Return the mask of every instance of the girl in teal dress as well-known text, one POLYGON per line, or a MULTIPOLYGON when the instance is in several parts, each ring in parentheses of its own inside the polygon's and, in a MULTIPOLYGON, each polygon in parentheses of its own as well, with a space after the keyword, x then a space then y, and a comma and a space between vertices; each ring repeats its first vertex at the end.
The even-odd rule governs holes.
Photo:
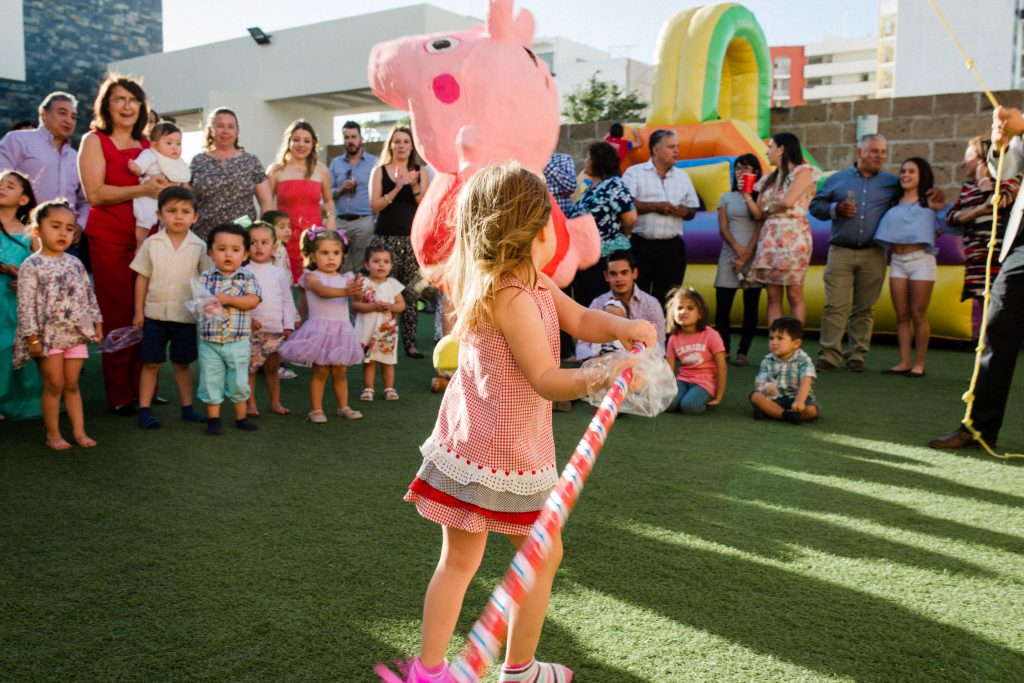
POLYGON ((39 247, 23 225, 36 203, 30 180, 18 171, 2 171, 0 175, 0 281, 0 419, 14 420, 39 417, 41 413, 40 398, 42 385, 38 369, 34 363, 14 371, 12 363, 12 354, 17 318, 17 295, 15 287, 18 268, 25 259, 39 247))

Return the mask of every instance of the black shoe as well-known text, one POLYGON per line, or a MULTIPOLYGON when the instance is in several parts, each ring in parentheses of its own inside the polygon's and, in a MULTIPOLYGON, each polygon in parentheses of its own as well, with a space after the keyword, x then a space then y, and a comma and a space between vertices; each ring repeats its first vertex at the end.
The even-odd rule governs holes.
POLYGON ((157 405, 161 406, 169 404, 169 400, 163 397, 155 394, 152 400, 152 405, 157 405))
POLYGON ((790 424, 798 425, 802 423, 802 418, 800 412, 793 410, 784 410, 781 419, 781 420, 790 424))
POLYGON ((138 413, 136 406, 132 403, 128 403, 111 409, 114 414, 124 417, 135 417, 138 413))
POLYGON ((851 360, 847 362, 847 367, 850 372, 860 374, 865 372, 865 366, 863 361, 859 360, 851 360))
POLYGON ((258 430, 258 425, 257 425, 246 418, 242 419, 236 419, 235 424, 236 428, 245 431, 253 432, 258 430))
POLYGON ((424 358, 424 354, 414 347, 410 347, 405 350, 406 355, 412 358, 416 359, 420 359, 424 358))
POLYGON ((143 429, 151 430, 160 428, 161 424, 157 418, 153 416, 149 408, 143 408, 139 410, 138 421, 138 426, 143 429))
POLYGON ((222 435, 222 428, 221 419, 219 418, 208 418, 206 424, 205 434, 209 436, 217 436, 222 435))
POLYGON ((753 408, 752 414, 752 418, 759 421, 764 420, 768 418, 767 414, 757 408, 753 408))

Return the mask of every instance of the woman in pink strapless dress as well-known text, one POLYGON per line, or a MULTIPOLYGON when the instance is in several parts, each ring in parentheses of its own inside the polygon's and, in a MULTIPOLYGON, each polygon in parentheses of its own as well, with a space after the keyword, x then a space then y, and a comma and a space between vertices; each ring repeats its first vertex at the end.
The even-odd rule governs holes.
POLYGON ((302 233, 311 227, 321 225, 334 230, 335 216, 328 169, 324 164, 319 163, 317 151, 318 139, 311 125, 300 118, 288 127, 275 161, 267 172, 278 210, 288 213, 291 222, 292 236, 286 245, 293 281, 297 282, 303 271, 303 264, 299 246, 302 233), (322 218, 322 210, 327 214, 322 218))

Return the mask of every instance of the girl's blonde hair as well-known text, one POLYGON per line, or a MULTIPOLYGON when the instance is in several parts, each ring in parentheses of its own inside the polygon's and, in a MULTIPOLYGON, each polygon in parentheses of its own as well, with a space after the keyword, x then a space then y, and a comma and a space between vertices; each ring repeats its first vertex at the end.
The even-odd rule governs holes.
POLYGON ((289 145, 292 135, 299 130, 306 130, 312 138, 312 149, 305 162, 306 168, 304 174, 305 179, 311 178, 318 161, 318 138, 311 124, 303 119, 296 119, 286 130, 272 167, 274 171, 282 169, 288 162, 291 156, 289 145))
POLYGON ((307 270, 316 270, 315 253, 318 244, 327 241, 337 241, 341 246, 342 256, 344 259, 348 246, 348 240, 340 233, 336 231, 319 227, 313 227, 303 232, 300 238, 300 249, 304 259, 304 265, 307 270))
POLYGON ((675 312, 681 302, 688 299, 694 303, 697 308, 699 317, 696 326, 697 331, 702 331, 707 327, 709 314, 707 305, 703 297, 693 287, 679 287, 670 291, 665 306, 666 330, 668 334, 674 334, 681 331, 682 327, 675 319, 675 312))
POLYGON ((501 279, 508 274, 526 274, 531 287, 536 284, 537 273, 532 260, 532 243, 539 232, 544 229, 551 215, 551 203, 544 180, 514 161, 487 166, 472 175, 458 196, 454 249, 447 268, 447 290, 452 300, 455 322, 452 333, 457 339, 478 328, 481 323, 493 323, 491 306, 501 279))

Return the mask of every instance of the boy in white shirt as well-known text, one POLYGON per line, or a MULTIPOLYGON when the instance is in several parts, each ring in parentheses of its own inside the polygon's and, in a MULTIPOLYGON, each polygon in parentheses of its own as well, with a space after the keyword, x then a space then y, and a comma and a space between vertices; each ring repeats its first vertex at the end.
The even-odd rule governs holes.
POLYGON ((159 194, 157 214, 164 229, 144 241, 130 266, 136 273, 134 326, 143 330, 139 354, 143 367, 140 379, 138 425, 144 429, 155 429, 161 426, 160 421, 151 413, 151 405, 161 365, 165 362, 168 344, 181 406, 181 419, 188 422, 205 422, 205 417, 192 409, 192 382, 189 366, 198 359, 196 322, 184 305, 191 297, 191 279, 202 273, 207 245, 190 230, 197 218, 195 197, 190 189, 172 185, 159 194))

